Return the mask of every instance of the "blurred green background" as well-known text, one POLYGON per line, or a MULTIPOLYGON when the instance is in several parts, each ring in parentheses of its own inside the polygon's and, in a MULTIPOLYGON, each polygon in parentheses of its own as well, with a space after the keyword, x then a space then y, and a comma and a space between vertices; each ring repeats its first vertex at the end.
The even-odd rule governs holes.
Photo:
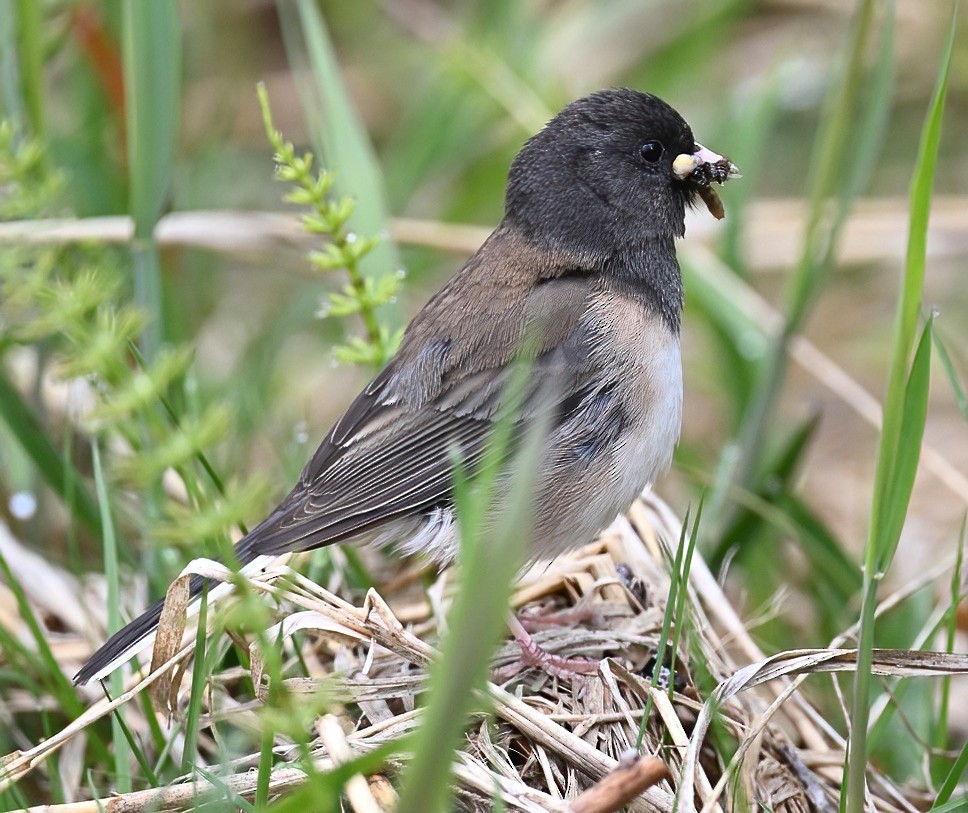
MULTIPOLYGON (((357 324, 318 317, 322 297, 342 283, 313 271, 305 255, 314 242, 277 220, 240 221, 214 212, 285 212, 264 131, 254 86, 265 82, 278 129, 336 173, 340 191, 359 199, 353 223, 363 234, 393 235, 363 265, 369 273, 408 272, 403 291, 380 315, 391 326, 402 326, 500 218, 507 167, 524 140, 568 101, 603 86, 624 85, 658 94, 681 111, 701 142, 737 161, 745 176, 723 192, 728 218, 717 224, 703 211, 691 213, 683 253, 687 289, 684 333, 686 413, 676 469, 656 487, 680 513, 721 480, 749 407, 769 351, 764 313, 751 291, 783 312, 791 270, 799 259, 817 167, 815 136, 854 12, 851 3, 799 0, 444 2, 409 0, 304 3, 297 0, 179 3, 174 27, 161 16, 134 33, 155 48, 142 65, 144 117, 132 117, 123 82, 137 42, 126 53, 122 3, 0 0, 0 99, 4 116, 48 146, 47 160, 66 180, 56 213, 90 219, 152 209, 182 216, 162 219, 156 252, 120 262, 157 264, 158 341, 193 345, 194 363, 185 401, 229 405, 233 432, 207 451, 228 480, 258 472, 265 484, 244 507, 242 519, 252 524, 291 485, 303 462, 372 371, 335 364, 331 345, 357 324), (150 123, 139 144, 158 144, 151 167, 130 150, 133 123, 150 123), (174 127, 170 168, 165 160, 165 126, 174 127), (484 227, 455 233, 448 223, 484 227)), ((907 224, 907 193, 920 131, 950 21, 950 4, 903 0, 878 5, 866 77, 856 95, 857 115, 882 102, 883 117, 869 136, 853 130, 837 154, 845 175, 860 167, 859 194, 802 328, 813 349, 799 349, 769 409, 751 471, 720 497, 701 546, 769 647, 823 644, 856 617, 859 555, 867 533, 877 432, 859 413, 870 407, 842 374, 882 398, 907 224), (893 44, 881 75, 874 68, 887 14, 894 14, 893 44)), ((961 382, 968 367, 968 137, 968 34, 962 25, 955 44, 936 183, 925 298, 961 382)), ((925 438, 943 462, 920 476, 891 582, 902 584, 957 547, 968 497, 968 410, 937 363, 925 438)), ((66 515, 10 432, 2 430, 2 514, 20 538, 58 562, 67 560, 66 515), (34 494, 40 509, 23 515, 11 510, 11 496, 34 494)), ((58 410, 46 402, 34 358, 7 345, 6 366, 28 402, 40 405, 60 441, 58 410)), ((940 594, 930 587, 884 623, 882 644, 908 645, 940 594)), ((130 562, 157 541, 136 509, 120 524, 120 547, 130 562)), ((100 568, 99 547, 82 532, 79 565, 100 568)), ((178 552, 160 560, 156 591, 187 557, 178 552)), ((109 234, 108 222, 94 221, 94 234, 109 234)))
MULTIPOLYGON (((193 233, 160 240, 164 340, 197 343, 194 378, 201 395, 231 402, 242 441, 219 447, 219 471, 228 476, 253 469, 266 475, 273 497, 283 493, 313 447, 370 373, 333 363, 329 347, 343 328, 316 316, 322 294, 339 284, 313 274, 303 254, 309 243, 220 222, 210 210, 281 211, 283 186, 275 182, 254 86, 265 81, 278 128, 297 144, 316 148, 344 191, 359 198, 363 228, 391 230, 385 215, 430 220, 430 242, 453 242, 435 223, 493 226, 500 217, 507 166, 524 139, 569 100, 602 86, 626 85, 659 94, 682 111, 700 140, 738 161, 746 177, 724 191, 728 219, 717 225, 703 212, 693 213, 685 243, 713 247, 739 277, 782 309, 786 279, 802 245, 814 134, 852 12, 849 4, 814 2, 475 2, 448 4, 418 0, 320 4, 338 74, 377 160, 384 201, 375 196, 366 161, 339 149, 357 131, 316 80, 317 58, 303 33, 305 6, 253 1, 178 5, 178 48, 167 55, 176 79, 174 164, 159 204, 164 212, 192 213, 193 233), (216 240, 220 251, 193 245, 216 240)), ((66 206, 82 218, 130 211, 120 2, 18 3, 5 1, 3 109, 47 140, 51 162, 66 175, 66 206), (37 26, 32 52, 23 36, 25 20, 37 26), (41 68, 32 86, 25 70, 33 58, 41 68)), ((903 253, 907 189, 919 131, 951 11, 949 5, 908 1, 897 3, 892 93, 883 144, 859 146, 846 162, 872 161, 870 178, 839 247, 840 257, 805 325, 808 338, 879 399, 883 391, 898 270, 903 253)), ((876 434, 843 399, 819 384, 812 370, 793 364, 767 438, 777 448, 804 422, 818 419, 809 442, 778 489, 789 489, 853 557, 865 537, 876 434)), ((685 338, 687 409, 678 471, 658 485, 680 511, 714 478, 727 439, 738 431, 765 345, 753 332, 729 331, 708 298, 687 290, 685 338)), ((939 328, 959 369, 964 370, 968 320, 963 273, 968 250, 968 139, 968 43, 962 30, 956 44, 939 163, 926 306, 939 308, 939 328)), ((399 301, 382 314, 398 327, 459 264, 478 238, 473 233, 449 251, 404 243, 371 259, 372 270, 406 268, 409 277, 399 301)), ((965 502, 929 475, 920 478, 908 534, 910 573, 918 573, 925 552, 951 549, 965 502)), ((938 377, 926 436, 963 473, 968 466, 964 423, 949 385, 938 377)), ((715 540, 718 564, 732 551, 793 568, 784 579, 795 584, 805 564, 787 532, 770 526, 761 534, 715 540)), ((37 482, 11 447, 5 451, 6 489, 36 491, 37 482)), ((21 528, 43 548, 54 544, 43 510, 21 528)), ((777 575, 753 593, 764 601, 784 580, 777 575)), ((248 520, 257 519, 264 505, 254 504, 248 520)))

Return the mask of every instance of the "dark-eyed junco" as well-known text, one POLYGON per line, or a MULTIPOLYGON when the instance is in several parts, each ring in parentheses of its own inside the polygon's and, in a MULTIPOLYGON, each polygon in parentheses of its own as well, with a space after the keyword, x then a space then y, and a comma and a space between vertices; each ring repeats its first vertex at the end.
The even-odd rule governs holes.
MULTIPOLYGON (((609 89, 572 102, 524 145, 510 168, 503 221, 462 269, 426 304, 409 325, 397 354, 350 406, 309 461, 290 495, 237 545, 236 556, 244 571, 253 574, 280 555, 353 539, 392 544, 446 564, 457 549, 452 476, 455 448, 471 472, 488 442, 514 362, 526 338, 530 352, 529 386, 515 420, 524 428, 540 414, 545 425, 534 492, 533 558, 548 558, 589 541, 669 465, 680 430, 682 395, 679 337, 683 290, 673 241, 684 234, 684 210, 700 197, 716 217, 723 209, 711 185, 739 175, 732 163, 696 143, 690 127, 672 107, 654 96, 626 89, 609 89)), ((152 642, 162 606, 160 601, 109 639, 79 671, 77 684, 105 676, 152 642)), ((203 580, 196 578, 191 586, 197 595, 203 580)))

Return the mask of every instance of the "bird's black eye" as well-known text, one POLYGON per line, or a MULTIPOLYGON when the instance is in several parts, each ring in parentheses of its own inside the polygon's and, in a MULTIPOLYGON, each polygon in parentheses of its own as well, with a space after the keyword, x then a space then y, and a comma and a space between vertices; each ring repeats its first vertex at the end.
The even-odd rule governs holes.
POLYGON ((649 163, 656 163, 661 157, 665 149, 660 141, 652 140, 645 143, 641 146, 639 151, 642 158, 649 163))

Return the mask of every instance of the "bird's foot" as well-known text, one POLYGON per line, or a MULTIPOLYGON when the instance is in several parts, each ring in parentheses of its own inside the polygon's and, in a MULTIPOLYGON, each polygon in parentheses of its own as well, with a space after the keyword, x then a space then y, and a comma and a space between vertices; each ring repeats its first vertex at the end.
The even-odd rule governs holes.
MULTIPOLYGON (((521 662, 524 666, 538 668, 552 676, 564 679, 571 679, 577 674, 595 674, 598 669, 598 661, 582 657, 567 657, 549 653, 539 645, 518 618, 514 614, 509 614, 508 625, 522 653, 521 662)), ((514 675, 508 673, 510 666, 497 672, 498 679, 505 679, 514 675)))

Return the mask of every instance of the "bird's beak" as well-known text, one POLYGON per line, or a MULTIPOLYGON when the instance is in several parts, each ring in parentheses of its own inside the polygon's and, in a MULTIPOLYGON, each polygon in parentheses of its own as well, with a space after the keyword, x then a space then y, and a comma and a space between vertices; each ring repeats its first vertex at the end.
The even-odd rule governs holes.
POLYGON ((679 181, 691 183, 705 203, 711 214, 718 219, 722 219, 726 214, 719 196, 712 187, 713 182, 722 185, 731 179, 741 177, 740 169, 727 158, 697 144, 695 153, 682 153, 675 158, 672 166, 673 174, 679 181))

